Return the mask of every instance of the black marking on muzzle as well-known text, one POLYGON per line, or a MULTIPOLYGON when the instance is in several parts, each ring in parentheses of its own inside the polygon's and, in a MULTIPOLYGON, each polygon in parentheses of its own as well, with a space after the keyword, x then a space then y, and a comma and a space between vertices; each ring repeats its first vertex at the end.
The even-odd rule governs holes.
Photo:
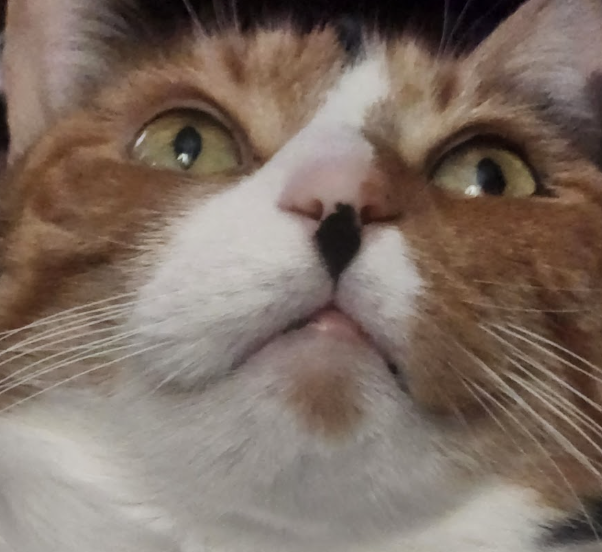
POLYGON ((354 209, 349 205, 338 203, 336 207, 336 211, 325 218, 321 223, 315 235, 316 244, 327 270, 333 279, 337 280, 358 252, 361 244, 361 231, 358 221, 358 217, 354 209))

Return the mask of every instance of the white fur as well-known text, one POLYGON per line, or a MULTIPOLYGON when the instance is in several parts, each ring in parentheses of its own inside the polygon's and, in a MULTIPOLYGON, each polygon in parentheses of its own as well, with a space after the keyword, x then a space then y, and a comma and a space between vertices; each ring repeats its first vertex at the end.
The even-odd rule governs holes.
POLYGON ((541 527, 558 517, 558 512, 541 504, 537 494, 526 487, 491 483, 480 490, 461 508, 448 514, 435 526, 431 526, 394 546, 391 552, 505 552, 510 550, 521 551, 537 550, 541 535, 541 527))
POLYGON ((387 64, 385 51, 381 48, 374 48, 368 57, 345 73, 340 80, 337 86, 330 91, 324 104, 315 117, 313 123, 322 126, 330 125, 335 127, 343 125, 350 128, 360 129, 364 123, 366 115, 371 108, 387 98, 390 92, 390 85, 389 68, 387 64))
POLYGON ((119 443, 105 434, 100 410, 95 408, 96 397, 70 393, 34 403, 14 414, 4 414, 0 421, 0 440, 2 447, 0 454, 0 533, 10 545, 0 543, 1 552, 83 552, 176 552, 180 548, 171 536, 167 536, 172 530, 168 517, 153 501, 141 484, 138 471, 121 456, 119 443))

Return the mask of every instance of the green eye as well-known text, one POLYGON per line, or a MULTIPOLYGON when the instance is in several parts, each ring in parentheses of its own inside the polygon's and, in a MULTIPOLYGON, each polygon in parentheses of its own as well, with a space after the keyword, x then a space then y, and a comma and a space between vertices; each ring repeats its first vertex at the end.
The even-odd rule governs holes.
POLYGON ((234 173, 242 168, 242 161, 238 142, 232 132, 214 117, 204 112, 190 109, 168 111, 150 122, 138 135, 132 149, 132 154, 134 158, 153 167, 183 171, 199 176, 208 176, 234 173))
POLYGON ((439 187, 453 193, 471 197, 475 197, 488 195, 518 198, 534 195, 537 190, 537 183, 531 170, 525 162, 514 152, 499 147, 489 146, 469 145, 451 153, 443 161, 438 167, 433 176, 433 182, 439 187))

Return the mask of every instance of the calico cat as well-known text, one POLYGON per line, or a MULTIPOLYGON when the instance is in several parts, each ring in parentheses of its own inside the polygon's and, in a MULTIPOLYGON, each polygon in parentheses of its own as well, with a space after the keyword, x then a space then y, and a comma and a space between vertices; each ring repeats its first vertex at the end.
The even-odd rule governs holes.
POLYGON ((412 37, 382 38, 368 33, 350 49, 334 27, 299 35, 290 25, 244 33, 234 28, 205 32, 193 16, 177 28, 150 29, 128 0, 10 0, 4 60, 11 139, 8 174, 2 186, 2 268, 0 279, 0 552, 511 552, 602 550, 602 201, 599 84, 602 66, 602 4, 595 0, 529 0, 472 53, 431 52, 412 37))

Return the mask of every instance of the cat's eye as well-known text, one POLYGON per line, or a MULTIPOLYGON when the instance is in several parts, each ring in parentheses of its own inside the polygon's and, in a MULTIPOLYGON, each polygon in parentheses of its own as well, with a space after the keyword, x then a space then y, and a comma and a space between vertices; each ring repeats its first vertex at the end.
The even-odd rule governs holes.
POLYGON ((239 144, 233 132, 213 116, 203 111, 190 109, 181 109, 167 112, 159 116, 144 127, 137 137, 132 147, 132 157, 154 167, 188 172, 201 177, 235 173, 242 168, 242 158, 239 144))
POLYGON ((538 189, 537 182, 531 169, 519 155, 505 148, 492 145, 468 144, 454 150, 440 162, 433 174, 432 180, 438 186, 450 192, 471 197, 486 196, 504 196, 516 198, 527 197, 535 194, 538 189))

